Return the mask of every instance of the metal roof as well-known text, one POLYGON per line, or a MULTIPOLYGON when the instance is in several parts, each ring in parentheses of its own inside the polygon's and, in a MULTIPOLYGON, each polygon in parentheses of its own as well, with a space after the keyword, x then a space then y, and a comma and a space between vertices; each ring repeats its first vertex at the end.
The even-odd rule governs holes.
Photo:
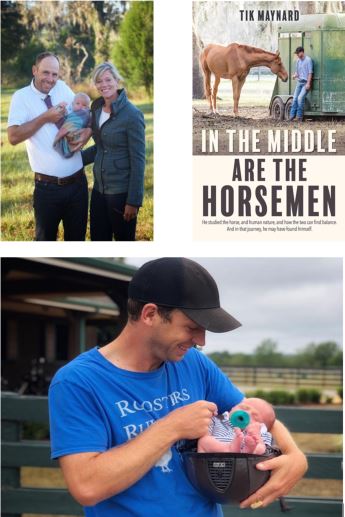
POLYGON ((47 298, 39 297, 34 297, 24 298, 22 302, 42 306, 52 307, 93 314, 113 316, 119 316, 120 312, 118 307, 110 298, 106 299, 106 297, 98 297, 88 296, 84 298, 80 297, 51 297, 47 298))
POLYGON ((116 259, 106 258, 47 258, 23 257, 24 260, 43 263, 48 265, 94 274, 119 280, 130 281, 137 268, 121 262, 117 262, 116 259))
MULTIPOLYGON (((124 305, 127 299, 128 285, 137 268, 112 259, 94 258, 46 258, 27 257, 23 258, 5 258, 1 263, 3 275, 3 298, 9 300, 25 300, 35 304, 49 305, 48 300, 51 306, 74 309, 82 308, 84 302, 92 312, 103 313, 117 311, 119 307, 124 305)), ((84 306, 83 311, 88 311, 84 306)))

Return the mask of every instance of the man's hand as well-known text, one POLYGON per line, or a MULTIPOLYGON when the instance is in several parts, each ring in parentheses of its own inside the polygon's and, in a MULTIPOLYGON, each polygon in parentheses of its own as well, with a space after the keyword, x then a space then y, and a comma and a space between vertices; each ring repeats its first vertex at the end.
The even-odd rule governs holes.
POLYGON ((37 117, 32 120, 21 125, 15 125, 8 127, 8 138, 11 145, 16 145, 24 141, 29 138, 37 132, 44 124, 48 123, 52 123, 54 124, 61 119, 65 110, 66 102, 61 102, 57 106, 50 108, 37 117))
POLYGON ((296 79, 298 77, 297 73, 294 73, 292 76, 293 79, 296 79))
POLYGON ((137 217, 138 211, 138 207, 126 204, 123 216, 125 221, 128 222, 136 217, 137 217))
POLYGON ((257 464, 256 468, 261 471, 272 470, 270 479, 252 495, 240 504, 240 508, 247 508, 257 504, 256 508, 265 507, 281 496, 286 495, 305 473, 307 469, 307 461, 304 455, 297 447, 294 451, 284 454, 280 456, 257 464))
POLYGON ((308 82, 305 86, 306 91, 309 91, 311 88, 311 84, 308 84, 308 82))
POLYGON ((213 416, 217 415, 217 407, 214 403, 202 400, 190 404, 179 408, 178 408, 170 413, 164 418, 177 433, 177 440, 184 439, 196 439, 207 434, 210 423, 213 416))
POLYGON ((45 119, 45 122, 55 123, 57 122, 65 115, 67 103, 66 102, 62 102, 57 105, 53 107, 48 109, 43 115, 45 119))
POLYGON ((90 128, 85 128, 80 130, 79 130, 69 133, 67 137, 68 142, 69 146, 71 152, 75 152, 81 150, 83 146, 87 143, 90 138, 92 134, 92 129, 90 128))

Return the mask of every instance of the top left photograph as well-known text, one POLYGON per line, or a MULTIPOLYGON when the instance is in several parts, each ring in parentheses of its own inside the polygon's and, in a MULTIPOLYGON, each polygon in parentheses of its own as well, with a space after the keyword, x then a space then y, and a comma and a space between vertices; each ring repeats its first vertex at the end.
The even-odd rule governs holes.
POLYGON ((29 2, 1 1, 2 44, 1 145, 1 241, 153 241, 153 1, 80 1, 58 2, 35 1, 29 2))

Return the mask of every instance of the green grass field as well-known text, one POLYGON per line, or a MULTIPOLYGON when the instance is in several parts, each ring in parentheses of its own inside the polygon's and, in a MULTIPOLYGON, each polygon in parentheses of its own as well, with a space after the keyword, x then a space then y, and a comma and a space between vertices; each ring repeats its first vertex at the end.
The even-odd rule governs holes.
MULTIPOLYGON (((34 217, 32 205, 32 197, 34 185, 33 174, 30 168, 24 142, 14 147, 10 145, 7 138, 7 119, 11 96, 14 90, 3 89, 2 94, 1 119, 1 148, 2 152, 1 183, 1 241, 34 241, 34 217)), ((143 206, 139 213, 136 239, 143 241, 153 240, 153 106, 152 102, 141 100, 136 102, 134 98, 133 103, 144 112, 146 127, 146 161, 145 184, 145 194, 143 206)), ((90 194, 92 187, 92 166, 88 165, 86 169, 90 194)), ((63 240, 63 230, 60 224, 58 240, 63 240)), ((86 240, 90 240, 89 225, 88 225, 86 240)))

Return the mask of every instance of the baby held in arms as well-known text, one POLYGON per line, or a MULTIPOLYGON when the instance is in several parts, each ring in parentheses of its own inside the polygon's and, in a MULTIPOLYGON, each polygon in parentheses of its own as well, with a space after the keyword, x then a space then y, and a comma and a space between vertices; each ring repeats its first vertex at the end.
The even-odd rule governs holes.
POLYGON ((202 437, 198 440, 198 446, 197 451, 201 453, 212 452, 235 452, 257 454, 264 454, 266 450, 266 445, 272 445, 272 436, 269 432, 275 420, 275 414, 271 405, 262 399, 258 398, 246 398, 239 404, 233 407, 230 412, 223 413, 223 415, 213 417, 209 429, 209 434, 202 437))
POLYGON ((55 138, 53 146, 58 153, 65 158, 70 158, 73 154, 69 146, 69 142, 73 142, 74 133, 90 125, 90 104, 91 100, 87 94, 81 92, 76 94, 72 103, 72 111, 65 117, 64 121, 55 138))

